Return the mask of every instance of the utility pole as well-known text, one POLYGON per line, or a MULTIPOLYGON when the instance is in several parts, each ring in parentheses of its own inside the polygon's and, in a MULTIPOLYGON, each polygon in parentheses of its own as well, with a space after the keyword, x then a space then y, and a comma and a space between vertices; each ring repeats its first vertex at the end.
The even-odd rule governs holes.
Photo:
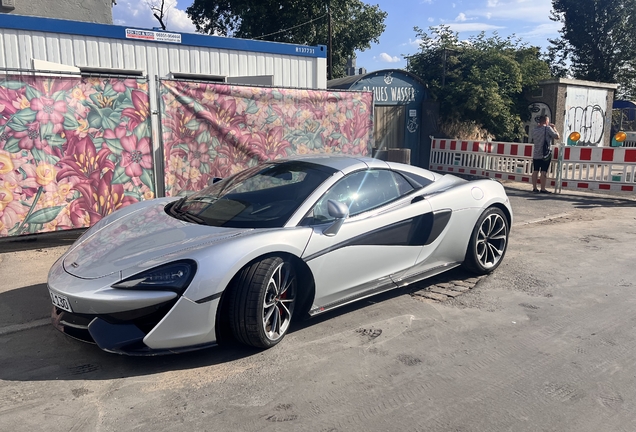
POLYGON ((328 74, 328 80, 331 80, 333 78, 332 73, 333 66, 332 63, 332 20, 331 9, 330 4, 331 6, 331 0, 328 0, 327 4, 328 16, 328 56, 327 60, 328 74))
POLYGON ((443 50, 443 61, 442 82, 442 87, 446 86, 445 85, 446 78, 447 72, 447 63, 448 59, 447 55, 447 51, 455 52, 459 52, 458 51, 457 49, 444 47, 443 50))

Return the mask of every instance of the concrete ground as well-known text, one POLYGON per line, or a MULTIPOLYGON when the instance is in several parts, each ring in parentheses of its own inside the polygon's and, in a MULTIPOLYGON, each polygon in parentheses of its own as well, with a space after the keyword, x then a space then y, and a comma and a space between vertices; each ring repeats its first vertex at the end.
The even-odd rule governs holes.
POLYGON ((280 346, 262 352, 240 347, 214 348, 189 354, 152 358, 130 358, 109 354, 61 335, 49 324, 50 302, 45 285, 48 268, 72 241, 73 233, 27 241, 0 241, 0 431, 83 431, 87 430, 328 431, 633 431, 636 423, 636 332, 636 197, 567 192, 549 196, 530 194, 528 185, 506 183, 516 217, 506 258, 494 274, 478 279, 457 270, 425 282, 363 301, 295 325, 280 346))

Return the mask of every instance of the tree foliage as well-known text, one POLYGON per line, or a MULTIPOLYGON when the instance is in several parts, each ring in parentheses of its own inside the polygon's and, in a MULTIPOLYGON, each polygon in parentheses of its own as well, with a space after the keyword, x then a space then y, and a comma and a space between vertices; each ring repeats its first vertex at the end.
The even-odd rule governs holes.
POLYGON ((409 58, 407 69, 421 78, 428 86, 432 97, 440 102, 440 114, 444 122, 469 122, 483 128, 498 139, 513 141, 522 138, 524 134, 523 123, 529 116, 524 92, 533 88, 539 81, 550 77, 549 65, 540 58, 540 48, 528 46, 514 37, 501 38, 497 33, 487 38, 483 32, 467 41, 460 41, 456 32, 451 31, 448 26, 430 27, 430 35, 416 27, 417 36, 421 39, 420 52, 409 58))
POLYGON ((621 91, 626 95, 635 96, 636 42, 636 0, 553 0, 551 19, 563 24, 559 38, 550 41, 549 56, 554 73, 558 76, 570 76, 579 79, 621 84, 621 91))
POLYGON ((384 21, 387 15, 376 5, 369 5, 360 0, 196 0, 186 11, 195 25, 198 32, 243 38, 249 38, 308 45, 328 45, 328 9, 332 16, 332 53, 333 69, 332 73, 334 78, 345 75, 347 56, 353 56, 356 50, 364 50, 370 48, 370 42, 377 42, 385 27, 384 21))

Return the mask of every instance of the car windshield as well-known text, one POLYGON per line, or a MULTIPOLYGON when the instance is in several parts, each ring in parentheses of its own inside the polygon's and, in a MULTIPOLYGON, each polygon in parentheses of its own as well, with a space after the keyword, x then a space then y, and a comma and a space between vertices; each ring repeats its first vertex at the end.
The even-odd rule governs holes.
POLYGON ((222 180, 190 196, 170 204, 167 208, 169 215, 192 222, 214 226, 244 228, 261 228, 282 227, 297 209, 314 190, 337 170, 328 167, 303 161, 293 161, 277 162, 273 161, 261 164, 222 180))

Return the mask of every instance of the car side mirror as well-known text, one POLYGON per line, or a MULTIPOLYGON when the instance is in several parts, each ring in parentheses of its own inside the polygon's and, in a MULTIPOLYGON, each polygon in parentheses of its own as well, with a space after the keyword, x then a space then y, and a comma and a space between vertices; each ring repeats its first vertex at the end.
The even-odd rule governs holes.
POLYGON ((323 231, 323 234, 327 236, 333 236, 337 234, 345 220, 349 214, 349 210, 348 206, 344 203, 338 201, 332 200, 328 200, 328 214, 336 220, 333 223, 323 231))

